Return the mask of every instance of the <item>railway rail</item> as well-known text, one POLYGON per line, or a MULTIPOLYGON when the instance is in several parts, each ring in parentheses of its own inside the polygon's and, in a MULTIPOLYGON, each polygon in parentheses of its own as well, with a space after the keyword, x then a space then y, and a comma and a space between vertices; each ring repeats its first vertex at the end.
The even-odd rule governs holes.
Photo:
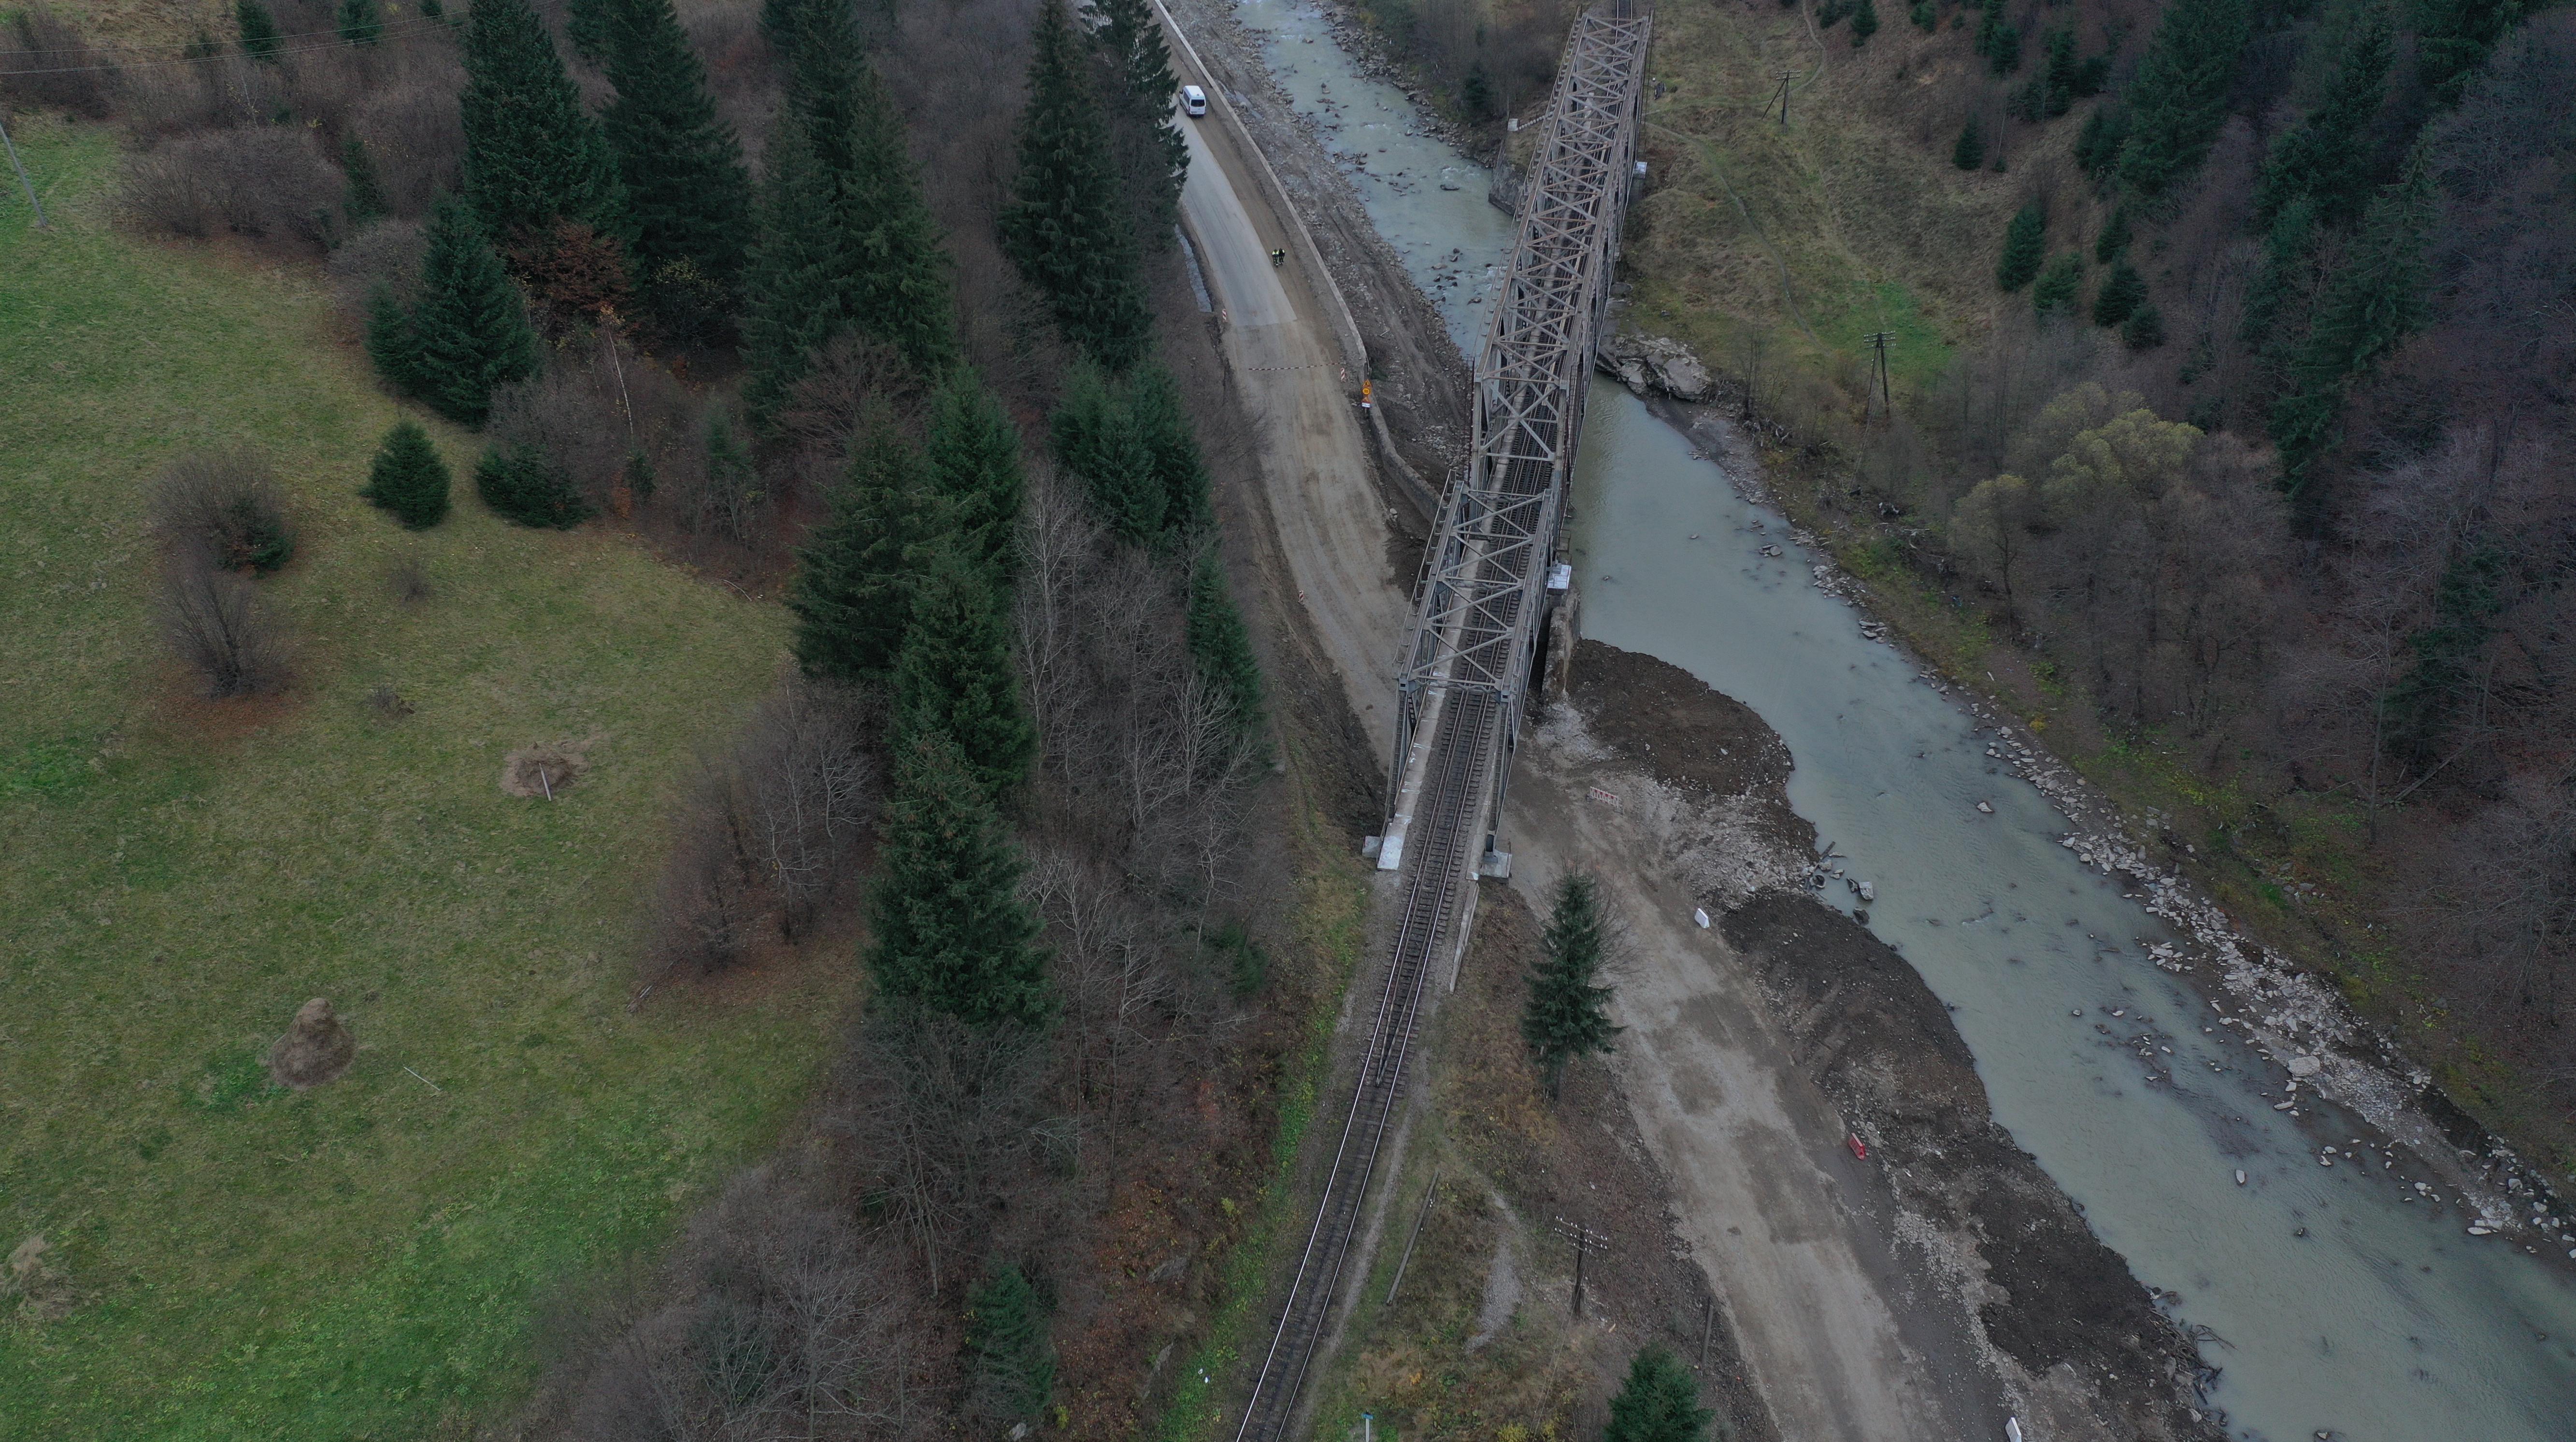
POLYGON ((1485 861, 1521 714, 1581 418, 1632 174, 1638 95, 1651 23, 1638 0, 1606 0, 1576 20, 1521 202, 1521 226, 1476 374, 1475 431, 1467 462, 1446 490, 1399 665, 1399 711, 1390 819, 1380 844, 1379 867, 1404 872, 1401 903, 1366 1049, 1322 1195, 1236 1433, 1237 1442, 1286 1442, 1296 1424, 1299 1396, 1327 1336, 1382 1147, 1397 1119, 1433 967, 1462 921, 1466 893, 1485 861))

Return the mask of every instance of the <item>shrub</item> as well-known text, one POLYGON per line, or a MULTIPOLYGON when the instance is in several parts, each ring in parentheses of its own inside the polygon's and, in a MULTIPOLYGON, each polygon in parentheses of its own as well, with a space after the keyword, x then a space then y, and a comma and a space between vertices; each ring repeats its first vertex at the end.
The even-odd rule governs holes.
POLYGON ((119 87, 119 72, 106 55, 92 48, 76 25, 41 5, 17 11, 0 40, 0 112, 13 107, 63 110, 95 120, 111 114, 119 87))
POLYGON ((322 155, 312 132, 301 127, 258 127, 190 135, 170 140, 135 158, 127 167, 122 196, 127 213, 167 234, 199 240, 221 233, 282 242, 313 255, 325 251, 340 233, 338 214, 346 183, 337 169, 322 155))
POLYGON ((173 651, 200 676, 207 695, 218 699, 275 690, 284 683, 286 672, 284 647, 278 626, 247 579, 219 568, 202 552, 184 547, 171 561, 165 574, 161 602, 163 627, 173 651))
POLYGON ((406 528, 419 529, 435 525, 446 517, 450 503, 451 474, 426 433, 416 422, 406 420, 398 422, 388 433, 373 464, 369 484, 361 493, 406 528))
POLYGON ((250 570, 260 573, 273 572, 291 557, 295 544, 272 473, 265 459, 246 449, 184 455, 163 473, 155 490, 154 509, 155 528, 177 548, 204 556, 211 566, 224 571, 250 570))
POLYGON ((488 508, 506 520, 530 527, 569 529, 594 513, 568 471, 538 447, 522 443, 487 450, 477 465, 475 478, 478 493, 488 508))

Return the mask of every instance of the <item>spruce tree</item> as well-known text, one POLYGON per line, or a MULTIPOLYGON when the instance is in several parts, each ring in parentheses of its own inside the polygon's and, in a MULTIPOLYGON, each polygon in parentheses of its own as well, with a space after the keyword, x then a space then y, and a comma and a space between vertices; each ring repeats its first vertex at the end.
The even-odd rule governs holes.
POLYGON ((621 0, 565 0, 563 11, 565 38, 577 56, 595 65, 603 65, 609 53, 608 33, 612 23, 609 11, 621 0))
POLYGON ((1963 171, 1975 171, 1983 164, 1986 153, 1986 145, 1977 116, 1971 115, 1965 122, 1954 145, 1952 160, 1954 167, 1963 171))
POLYGON ((2076 37, 2072 29, 2060 29, 2047 33, 2044 44, 2047 61, 2042 75, 2043 91, 2042 116, 2051 118, 2065 114, 2078 92, 2079 66, 2076 37))
POLYGON ((800 551, 787 602, 796 619, 792 648, 806 674, 821 678, 853 680, 884 678, 895 665, 906 629, 912 585, 911 566, 923 541, 943 529, 923 459, 907 439, 881 419, 863 429, 849 467, 828 498, 829 514, 800 551))
POLYGON ((2106 103, 2089 114, 2076 142, 2074 154, 2080 168, 2098 185, 2107 185, 2112 179, 2130 128, 2130 113, 2125 107, 2106 103))
POLYGON ((2123 205, 2115 207, 2097 238, 2094 249, 2094 258, 2099 263, 2110 264, 2124 258, 2132 237, 2128 209, 2123 205))
POLYGON ((671 0, 595 0, 603 67, 617 94, 601 116, 602 130, 624 192, 633 272, 654 296, 656 281, 692 273, 728 297, 740 283, 750 226, 751 186, 738 139, 717 113, 704 68, 679 23, 671 0))
POLYGON ((1167 496, 1154 454, 1136 422, 1135 414, 1121 388, 1093 365, 1082 362, 1071 372, 1063 399, 1051 418, 1052 447, 1058 461, 1086 483, 1096 517, 1123 540, 1142 545, 1162 532, 1168 513, 1167 496))
POLYGON ((1028 79, 1029 101, 1019 121, 1019 170, 998 224, 1002 247, 1028 285, 1043 299, 1062 334, 1100 364, 1119 372, 1142 357, 1151 344, 1150 320, 1140 284, 1136 249, 1107 145, 1102 110, 1091 89, 1086 59, 1063 0, 1041 0, 1028 79))
POLYGON ((2079 252, 2065 251, 2051 259, 2034 283, 2032 293, 2035 312, 2041 316, 2074 313, 2080 298, 2083 278, 2083 262, 2079 252))
POLYGON ((506 244, 521 233, 543 233, 565 220, 586 224, 602 234, 618 234, 623 226, 615 169, 598 123, 586 110, 547 29, 526 0, 474 0, 464 46, 465 84, 458 99, 465 140, 464 191, 494 242, 506 244))
POLYGON ((2161 346, 2166 341, 2166 334, 2159 309, 2151 301, 2140 304, 2121 326, 2122 341, 2133 351, 2151 350, 2161 346))
POLYGON ((1160 364, 1150 362, 1137 366, 1126 382, 1127 401, 1137 432, 1150 456, 1163 498, 1162 525, 1166 528, 1203 528, 1214 524, 1210 482, 1187 408, 1170 373, 1160 364))
POLYGON ((1562 1074, 1571 1061, 1589 1054, 1608 1054, 1620 1029, 1608 1021, 1607 1004, 1614 989, 1597 983, 1607 942, 1606 923, 1594 878, 1578 873, 1565 876, 1553 891, 1551 914, 1541 936, 1542 958, 1532 974, 1521 1023, 1524 1040, 1547 1083, 1551 1098, 1560 1094, 1562 1074))
POLYGON ((379 284, 370 293, 365 347, 382 383, 393 393, 404 396, 418 395, 423 389, 422 358, 417 332, 411 314, 401 303, 390 286, 379 284))
POLYGON ((271 13, 261 0, 236 0, 235 12, 241 49, 251 59, 273 64, 277 63, 283 42, 271 13))
POLYGON ((2456 102, 2469 77, 2525 10, 2519 0, 2415 0, 2414 11, 2418 73, 2424 85, 2444 104, 2456 102))
POLYGON ((388 432, 373 463, 368 484, 360 494, 390 514, 400 525, 413 530, 437 525, 449 513, 451 473, 423 428, 408 419, 397 422, 388 432))
POLYGON ((345 43, 356 46, 371 47, 381 42, 383 28, 383 17, 378 0, 340 0, 335 16, 338 37, 345 43))
POLYGON ((767 169, 759 209, 759 237, 749 257, 742 334, 742 355, 748 374, 743 393, 746 409, 756 429, 767 430, 795 383, 809 372, 813 355, 848 325, 841 280, 847 266, 836 193, 814 148, 806 121, 791 107, 782 107, 767 145, 767 169))
POLYGON ((2012 292, 2029 283, 2038 272, 2045 255, 2045 214, 2039 203, 2034 201, 2024 205, 2009 224, 1996 272, 1997 285, 2004 291, 2012 292))
POLYGON ((2367 11, 2352 35, 2324 99, 2298 123, 2282 133, 2271 148, 2255 192, 2255 217, 2258 227, 2268 227, 2288 203, 2304 195, 2316 199, 2320 219, 2335 225, 2349 220, 2366 201, 2371 154, 2366 134, 2380 107, 2393 54, 2393 25, 2384 7, 2367 11))
POLYGON ((1879 28, 1879 19, 1872 0, 1860 0, 1851 18, 1853 48, 1860 49, 1879 28))
POLYGON ((2314 199, 2301 195, 2287 203, 2273 221, 2266 235, 2263 261, 2247 291, 2238 338, 2268 356, 2277 357, 2297 332, 2319 237, 2314 199))
POLYGON ((2148 292, 2143 276, 2133 267, 2124 261, 2116 263, 2096 294, 2092 310, 2092 319, 2096 325, 2107 327, 2119 326, 2126 322, 2146 300, 2148 292))
POLYGON ((1980 22, 1974 44, 1974 51, 1988 60, 1993 73, 2001 76, 2017 69, 2020 61, 2021 41, 2019 30, 2006 20, 2007 0, 1984 0, 1980 22))
POLYGON ((921 377, 936 376, 956 356, 955 319, 947 256, 910 158, 904 127, 851 22, 849 0, 786 0, 767 21, 783 39, 788 61, 785 108, 798 116, 834 209, 840 252, 835 277, 845 324, 896 349, 921 377))
POLYGON ((1188 149, 1175 118, 1176 79, 1171 69, 1168 47, 1149 0, 1097 0, 1096 8, 1103 21, 1094 34, 1109 56, 1118 81, 1108 107, 1120 120, 1130 182, 1139 191, 1143 222, 1158 236, 1175 222, 1188 163, 1188 149))
POLYGON ((2118 178, 2141 196, 2157 197, 2198 166, 2225 121, 2227 96, 2250 31, 2247 0, 2176 0, 2165 10, 2137 76, 2126 93, 2133 121, 2118 161, 2118 178))
POLYGON ((537 444, 522 442, 488 448, 476 466, 476 490, 486 506, 501 518, 527 527, 568 529, 595 513, 568 470, 537 444))
POLYGON ((1186 642, 1197 672, 1225 698, 1238 731, 1248 734, 1260 727, 1263 705, 1261 673, 1246 626, 1234 602, 1221 558, 1212 546, 1203 552, 1192 573, 1186 620, 1186 642))
POLYGON ((1034 1421, 1044 1412, 1051 1395, 1056 1366, 1048 1337, 1042 1299, 1018 1267, 998 1262, 988 1269, 987 1279, 967 1295, 966 1344, 970 1360, 970 1387, 975 1401, 1004 1417, 1034 1421))
POLYGON ((1649 1344, 1635 1356, 1621 1392, 1612 1401, 1602 1442, 1702 1442, 1715 1412, 1699 1405, 1699 1387, 1690 1370, 1661 1342, 1649 1344))
POLYGON ((460 423, 479 426, 487 416, 492 389, 536 373, 539 355, 521 296, 471 213, 454 198, 441 197, 428 229, 419 297, 411 313, 416 391, 432 408, 460 423))
POLYGON ((344 136, 340 151, 345 184, 341 211, 346 224, 353 230, 388 214, 390 209, 371 152, 358 135, 353 131, 344 136))
POLYGON ((1036 736, 1020 691, 1005 600, 982 569, 944 540, 927 545, 908 599, 906 624, 891 687, 896 733, 903 737, 925 728, 941 730, 956 743, 964 764, 997 803, 1009 799, 1024 782, 1036 752, 1036 736))
POLYGON ((2426 145, 2419 141, 2399 178, 2373 200, 2352 246, 2317 298, 2312 326, 2291 367, 2292 389, 2275 402, 2268 428, 2283 463, 2283 486, 2310 520, 2316 512, 2310 482, 2315 461, 2331 446, 2347 390, 2422 322, 2428 276, 2427 250, 2437 205, 2426 145))
POLYGON ((1019 430, 1004 409, 967 366, 950 368, 933 398, 925 448, 932 476, 956 528, 955 540, 960 553, 981 564, 997 588, 1007 591, 1017 571, 1018 552, 1015 531, 1024 489, 1019 430))
POLYGON ((873 942, 866 959, 882 1000, 894 1008, 948 1015, 976 1026, 1043 1024, 1053 1012, 1042 953, 1035 944, 1040 925, 1016 894, 1024 865, 990 797, 945 731, 926 727, 899 737, 891 791, 881 820, 879 871, 872 898, 873 942))

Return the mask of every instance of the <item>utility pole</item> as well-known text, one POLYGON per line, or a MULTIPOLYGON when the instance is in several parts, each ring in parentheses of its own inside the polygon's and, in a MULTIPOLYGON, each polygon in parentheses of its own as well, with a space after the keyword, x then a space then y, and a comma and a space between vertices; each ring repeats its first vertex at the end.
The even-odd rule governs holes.
MULTIPOLYGON (((1887 359, 1887 346, 1895 338, 1891 332, 1880 331, 1864 337, 1865 342, 1872 346, 1875 358, 1875 371, 1883 415, 1892 421, 1892 396, 1889 389, 1889 377, 1887 359)), ((1865 399, 1865 420, 1867 413, 1867 404, 1865 399)))
POLYGON ((1779 126, 1785 130, 1788 120, 1788 106, 1793 72, 1784 70, 1779 77, 1780 86, 1778 94, 1780 111, 1779 126))
POLYGON ((0 123, 0 147, 4 147, 34 211, 34 224, 37 229, 49 229, 48 221, 32 182, 5 128, 5 123, 0 123))
POLYGON ((1591 1231, 1579 1222, 1571 1223, 1558 1216, 1553 1222, 1551 1230, 1571 1243, 1575 1252, 1575 1268, 1572 1298, 1572 1315, 1579 1319, 1583 1314, 1583 1292, 1586 1255, 1594 1252, 1606 1251, 1609 1240, 1605 1235, 1591 1231))

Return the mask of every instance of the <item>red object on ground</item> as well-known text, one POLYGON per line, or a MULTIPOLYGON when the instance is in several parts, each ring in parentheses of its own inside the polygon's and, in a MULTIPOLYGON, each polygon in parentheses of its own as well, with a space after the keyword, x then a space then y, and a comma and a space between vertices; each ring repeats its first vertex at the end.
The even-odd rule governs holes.
POLYGON ((1858 1159, 1866 1159, 1868 1155, 1867 1147, 1857 1135, 1853 1134, 1848 1137, 1847 1144, 1854 1156, 1858 1159))

